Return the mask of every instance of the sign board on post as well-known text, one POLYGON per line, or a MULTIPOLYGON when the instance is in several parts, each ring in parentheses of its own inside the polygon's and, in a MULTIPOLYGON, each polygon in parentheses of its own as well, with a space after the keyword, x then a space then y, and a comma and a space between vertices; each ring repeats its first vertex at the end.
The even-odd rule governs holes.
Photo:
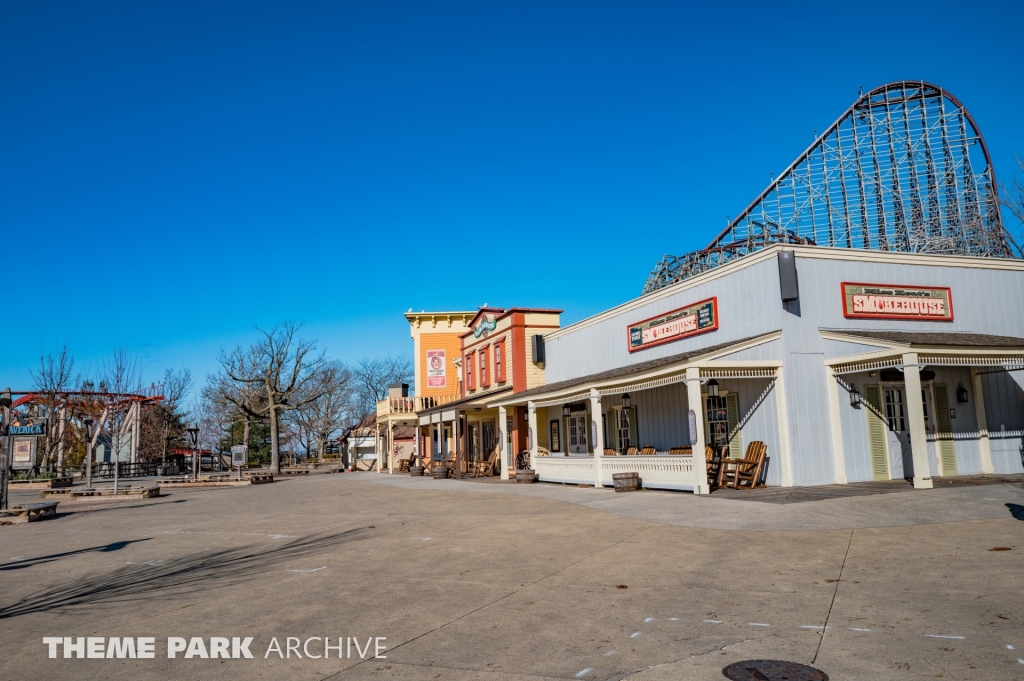
POLYGON ((446 387, 446 350, 427 350, 427 386, 431 388, 441 388, 446 387))
POLYGON ((842 282, 842 288, 844 316, 848 318, 889 319, 906 319, 928 321, 953 321, 953 312, 951 290, 947 287, 902 286, 842 282))
POLYGON ((697 443, 697 420, 695 411, 691 408, 688 413, 688 421, 689 435, 691 446, 695 446, 697 443))
POLYGON ((716 296, 691 305, 631 324, 627 328, 627 346, 630 353, 718 329, 719 325, 716 296))
POLYGON ((231 447, 232 461, 232 465, 237 466, 242 466, 246 464, 247 460, 247 445, 236 445, 231 447))
POLYGON ((25 470, 32 469, 35 465, 37 446, 37 437, 13 437, 11 440, 12 461, 11 468, 18 470, 25 470))

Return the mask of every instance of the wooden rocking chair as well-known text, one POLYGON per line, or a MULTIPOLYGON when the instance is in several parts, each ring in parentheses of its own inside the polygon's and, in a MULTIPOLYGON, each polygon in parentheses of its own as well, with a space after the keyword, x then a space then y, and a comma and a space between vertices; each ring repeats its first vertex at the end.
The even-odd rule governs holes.
POLYGON ((752 489, 764 485, 759 484, 767 448, 766 444, 761 441, 752 441, 747 448, 744 458, 739 460, 724 460, 721 476, 723 486, 730 486, 735 489, 740 489, 744 482, 750 483, 745 489, 752 489))
POLYGON ((638 455, 640 453, 639 452, 638 448, 634 446, 631 446, 626 449, 625 455, 630 456, 638 455))
POLYGON ((494 475, 494 470, 497 463, 498 455, 498 451, 496 447, 491 453, 486 460, 475 462, 472 474, 475 476, 482 476, 489 477, 494 475))
POLYGON ((644 446, 641 450, 640 455, 656 455, 656 448, 651 445, 647 445, 649 446, 644 446))

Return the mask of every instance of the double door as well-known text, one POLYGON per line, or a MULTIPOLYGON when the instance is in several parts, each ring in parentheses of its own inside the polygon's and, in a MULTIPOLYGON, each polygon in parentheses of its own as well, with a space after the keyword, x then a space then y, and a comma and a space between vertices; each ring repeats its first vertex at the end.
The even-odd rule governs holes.
MULTIPOLYGON (((887 429, 887 435, 889 474, 889 479, 908 479, 914 477, 914 471, 910 432, 910 423, 906 400, 906 388, 904 383, 884 383, 881 385, 883 396, 883 406, 887 429)), ((932 390, 931 383, 922 384, 921 394, 926 432, 934 432, 932 390)), ((928 475, 927 470, 923 475, 928 475)))

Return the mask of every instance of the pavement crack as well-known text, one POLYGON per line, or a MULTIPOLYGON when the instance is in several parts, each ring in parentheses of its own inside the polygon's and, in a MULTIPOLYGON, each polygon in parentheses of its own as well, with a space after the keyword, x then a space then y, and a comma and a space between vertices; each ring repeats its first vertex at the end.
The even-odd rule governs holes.
POLYGON ((852 543, 853 536, 856 530, 851 529, 848 544, 837 578, 835 581, 835 588, 830 602, 830 606, 824 622, 822 630, 814 656, 811 661, 812 666, 814 664, 819 653, 820 649, 825 637, 825 633, 828 629, 829 620, 833 609, 839 587, 842 581, 842 576, 852 543))

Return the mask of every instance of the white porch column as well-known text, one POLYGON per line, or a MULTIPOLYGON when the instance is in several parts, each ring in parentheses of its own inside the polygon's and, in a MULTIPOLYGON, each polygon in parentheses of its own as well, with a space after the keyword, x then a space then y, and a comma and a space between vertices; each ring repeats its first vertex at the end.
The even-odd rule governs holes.
POLYGON ((788 410, 784 379, 783 367, 777 367, 775 381, 776 399, 776 409, 779 432, 780 484, 785 487, 793 486, 793 476, 790 441, 790 433, 788 419, 788 410))
POLYGON ((927 446, 918 355, 915 351, 903 354, 902 358, 906 391, 908 419, 914 472, 913 485, 915 489, 929 489, 933 487, 930 472, 927 454, 927 446))
POLYGON ((601 395, 597 390, 592 388, 590 392, 591 416, 591 439, 593 443, 595 468, 595 489, 602 489, 602 465, 604 446, 604 430, 602 426, 602 416, 601 395))
POLYGON ((394 474, 394 451, 395 447, 394 442, 394 423, 389 421, 388 428, 388 462, 389 474, 394 474))
POLYGON ((845 455, 843 442, 840 407, 841 387, 831 366, 825 365, 827 395, 829 411, 832 452, 834 469, 834 480, 836 484, 847 484, 848 480, 845 465, 845 455))
POLYGON ((978 430, 980 435, 979 440, 982 473, 990 474, 994 472, 991 453, 986 412, 981 377, 976 367, 971 366, 972 385, 974 396, 974 406, 978 430))
POLYGON ((705 406, 702 399, 700 387, 700 372, 699 367, 687 367, 686 372, 687 400, 689 410, 694 413, 696 422, 695 433, 690 433, 690 440, 693 444, 693 467, 696 480, 694 494, 706 494, 710 492, 707 476, 707 468, 705 460, 705 451, 706 445, 703 426, 705 406))
POLYGON ((499 406, 498 410, 499 426, 500 448, 501 455, 499 463, 500 467, 500 479, 505 480, 509 479, 508 469, 510 465, 509 460, 511 454, 508 450, 507 415, 505 406, 499 406))
POLYGON ((537 430, 536 407, 534 401, 528 401, 528 434, 530 457, 530 462, 531 468, 534 466, 537 455, 537 430))
POLYGON ((376 458, 375 462, 378 474, 383 472, 381 463, 382 459, 382 454, 380 444, 380 423, 375 423, 375 450, 376 458))

